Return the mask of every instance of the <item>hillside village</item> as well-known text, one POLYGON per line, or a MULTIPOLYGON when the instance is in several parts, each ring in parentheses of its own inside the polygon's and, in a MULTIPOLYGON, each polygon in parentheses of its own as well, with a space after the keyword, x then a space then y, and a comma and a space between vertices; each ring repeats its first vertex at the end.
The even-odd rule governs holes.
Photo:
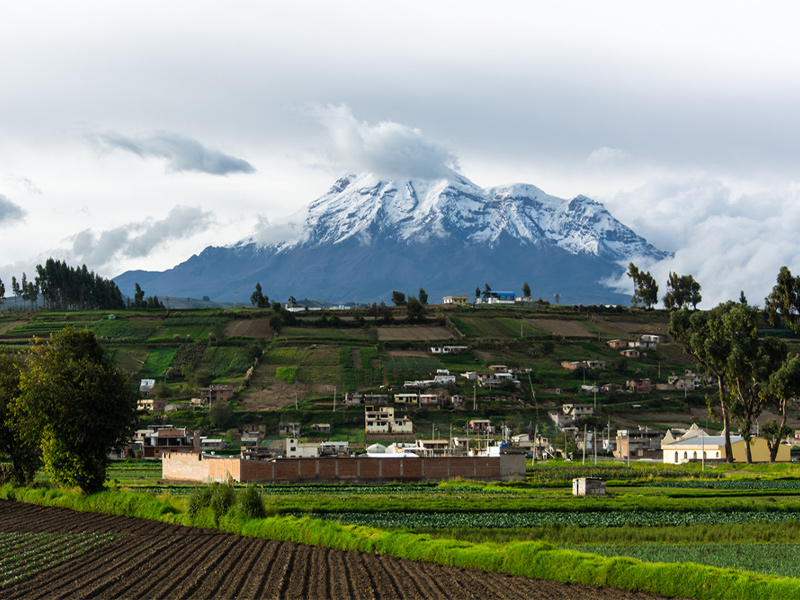
MULTIPOLYGON (((205 453, 216 456, 240 456, 248 460, 357 455, 389 457, 464 457, 516 452, 536 461, 557 458, 579 459, 650 460, 672 463, 725 460, 720 425, 708 411, 705 399, 714 382, 700 377, 693 362, 668 337, 668 312, 600 307, 558 306, 495 293, 481 302, 465 303, 465 297, 446 297, 441 305, 426 307, 425 319, 411 324, 402 310, 374 306, 356 310, 288 310, 126 311, 105 315, 94 313, 22 313, 3 317, 0 342, 11 349, 27 338, 70 325, 89 327, 101 338, 118 363, 134 375, 140 397, 141 427, 121 455, 158 459, 169 453, 205 453)), ((769 460, 768 448, 755 431, 754 461, 769 460)), ((734 460, 744 460, 741 437, 733 437, 734 460)), ((776 460, 790 460, 791 435, 776 460)))

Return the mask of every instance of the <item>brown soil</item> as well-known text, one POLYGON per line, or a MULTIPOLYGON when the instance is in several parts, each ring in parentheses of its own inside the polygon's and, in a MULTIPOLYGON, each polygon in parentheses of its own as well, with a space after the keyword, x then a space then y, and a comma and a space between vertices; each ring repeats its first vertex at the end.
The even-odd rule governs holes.
POLYGON ((227 337, 238 336, 245 337, 249 337, 261 339, 272 339, 273 332, 269 325, 268 319, 238 319, 228 322, 223 333, 227 337))
POLYGON ((3 597, 14 598, 293 598, 421 599, 448 598, 614 599, 655 598, 654 596, 610 588, 601 588, 449 567, 376 555, 238 536, 213 530, 179 526, 127 517, 119 517, 0 501, 0 532, 107 532, 123 534, 115 540, 98 546, 84 554, 7 585, 0 592, 3 597))
POLYGON ((8 331, 14 328, 22 325, 26 323, 25 321, 16 321, 4 326, 0 327, 0 334, 6 333, 8 331))
POLYGON ((451 332, 445 327, 438 327, 434 326, 430 327, 420 326, 397 326, 393 327, 381 327, 377 329, 379 340, 384 341, 421 340, 449 340, 454 338, 451 332))
POLYGON ((599 316, 596 320, 597 325, 605 334, 613 336, 625 337, 637 334, 652 334, 667 335, 669 324, 668 320, 663 322, 653 322, 643 323, 635 321, 630 321, 611 319, 605 317, 599 316))
POLYGON ((594 336, 581 323, 570 321, 554 319, 530 319, 529 322, 551 333, 565 337, 571 337, 584 338, 594 336))

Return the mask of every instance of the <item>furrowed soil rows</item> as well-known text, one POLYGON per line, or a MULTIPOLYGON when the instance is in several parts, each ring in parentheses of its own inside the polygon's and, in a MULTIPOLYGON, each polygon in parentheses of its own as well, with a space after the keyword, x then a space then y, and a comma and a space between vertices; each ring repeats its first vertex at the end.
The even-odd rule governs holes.
POLYGON ((388 557, 285 542, 244 537, 207 529, 185 527, 127 517, 120 517, 0 501, 0 533, 93 533, 114 534, 115 538, 92 548, 82 554, 0 588, 0 596, 14 598, 346 598, 377 600, 409 598, 417 599, 450 598, 586 598, 615 599, 656 598, 650 595, 455 568, 388 557))

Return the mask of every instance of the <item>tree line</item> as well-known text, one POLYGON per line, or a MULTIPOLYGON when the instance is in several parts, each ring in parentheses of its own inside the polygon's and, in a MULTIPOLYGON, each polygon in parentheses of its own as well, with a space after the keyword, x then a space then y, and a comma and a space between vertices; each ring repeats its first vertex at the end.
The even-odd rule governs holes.
MULTIPOLYGON (((23 273, 19 283, 14 275, 11 280, 11 289, 16 304, 18 298, 22 298, 22 308, 26 308, 26 302, 33 308, 38 305, 40 297, 45 308, 58 310, 81 309, 95 309, 110 310, 123 309, 126 305, 121 292, 114 282, 104 278, 87 269, 86 264, 79 268, 70 267, 65 262, 49 258, 44 265, 36 265, 36 275, 34 280, 28 280, 26 273, 23 273)), ((5 296, 6 290, 5 285, 0 279, 0 303, 5 296)))

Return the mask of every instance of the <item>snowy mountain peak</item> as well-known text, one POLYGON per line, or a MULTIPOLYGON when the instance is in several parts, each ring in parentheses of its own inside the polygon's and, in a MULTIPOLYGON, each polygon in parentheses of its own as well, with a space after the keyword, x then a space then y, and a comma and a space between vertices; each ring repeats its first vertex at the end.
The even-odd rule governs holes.
POLYGON ((338 244, 346 240, 355 240, 368 245, 378 238, 409 244, 444 238, 461 244, 493 247, 503 238, 510 238, 520 245, 555 246, 573 254, 588 254, 615 260, 636 256, 663 258, 667 256, 613 217, 602 204, 582 195, 566 200, 549 195, 533 185, 520 183, 484 189, 452 170, 447 177, 430 180, 386 180, 371 173, 348 174, 338 179, 326 194, 311 203, 296 224, 301 233, 296 241, 270 245, 273 249, 338 244))

